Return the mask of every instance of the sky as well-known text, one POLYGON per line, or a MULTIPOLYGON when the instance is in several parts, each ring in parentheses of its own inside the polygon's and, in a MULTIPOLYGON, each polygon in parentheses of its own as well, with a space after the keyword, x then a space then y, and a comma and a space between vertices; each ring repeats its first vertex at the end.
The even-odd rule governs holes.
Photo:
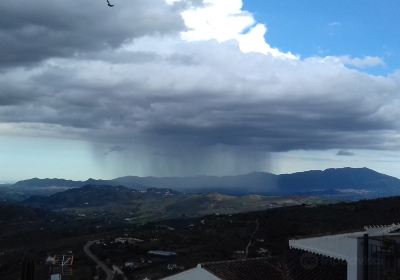
POLYGON ((253 11, 254 18, 270 27, 267 40, 273 45, 279 46, 280 49, 297 53, 303 57, 316 56, 338 56, 347 55, 355 57, 375 56, 381 58, 384 62, 383 66, 368 70, 374 74, 389 74, 400 67, 399 45, 400 41, 400 32, 397 27, 399 22, 400 12, 397 0, 386 0, 379 2, 372 0, 355 0, 351 1, 343 0, 332 1, 324 0, 304 0, 300 1, 280 0, 270 0, 266 1, 256 0, 254 1, 244 1, 245 10, 253 11))
POLYGON ((337 167, 368 167, 387 174, 400 177, 399 107, 400 103, 399 10, 394 0, 372 1, 273 0, 269 1, 227 0, 117 0, 110 9, 104 1, 14 0, 0 4, 0 182, 13 181, 34 177, 79 179, 96 178, 112 178, 125 175, 154 176, 229 175, 257 171, 283 173, 337 167))

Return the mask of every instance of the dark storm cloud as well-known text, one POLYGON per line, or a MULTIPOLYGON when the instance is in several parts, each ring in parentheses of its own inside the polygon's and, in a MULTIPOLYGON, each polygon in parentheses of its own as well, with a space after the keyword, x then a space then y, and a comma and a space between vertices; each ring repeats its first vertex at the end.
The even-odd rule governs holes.
MULTIPOLYGON (((181 60, 164 54, 157 54, 155 59, 118 64, 113 61, 90 61, 62 60, 43 66, 42 70, 27 77, 28 84, 37 86, 32 98, 14 106, 6 106, 0 109, 0 117, 3 122, 44 123, 78 130, 78 137, 124 146, 139 143, 166 149, 189 149, 219 145, 238 147, 251 150, 282 151, 297 149, 371 148, 378 149, 394 148, 396 144, 394 131, 398 128, 397 121, 392 121, 391 106, 395 106, 396 99, 386 98, 396 93, 395 78, 375 79, 364 74, 340 68, 328 69, 322 78, 330 83, 339 70, 344 77, 333 82, 334 86, 325 87, 320 79, 308 81, 299 87, 300 83, 321 70, 305 61, 294 65, 276 65, 272 59, 255 56, 245 56, 227 46, 226 52, 230 52, 232 63, 218 61, 218 54, 199 63, 182 64, 181 60), (262 72, 242 72, 246 64, 260 63, 262 72), (252 84, 246 80, 253 78, 252 84), (303 77, 297 74, 303 72, 303 77), (268 74, 270 68, 274 70, 268 74)), ((179 56, 187 56, 186 51, 180 51, 178 46, 176 51, 179 56)), ((202 46, 197 53, 201 53, 202 46)))
POLYGON ((111 147, 151 149, 148 154, 175 156, 185 154, 189 161, 193 159, 190 155, 195 150, 197 159, 205 164, 218 148, 223 154, 230 148, 242 151, 238 157, 247 159, 242 166, 251 165, 251 158, 260 151, 285 151, 299 149, 398 149, 400 75, 377 77, 346 68, 340 60, 316 58, 301 60, 286 60, 258 54, 242 54, 234 42, 219 44, 213 41, 191 43, 183 41, 174 33, 182 27, 177 6, 160 5, 161 1, 121 1, 111 11, 101 2, 76 2, 41 0, 40 4, 17 0, 9 8, 0 3, 0 13, 14 15, 6 20, 0 16, 2 36, 9 39, 0 47, 5 56, 2 63, 25 65, 33 61, 46 60, 27 69, 5 68, 0 74, 0 82, 3 88, 0 95, 0 123, 8 124, 7 132, 84 139, 111 147))
POLYGON ((32 1, 24 0, 0 1, 0 67, 20 65, 25 66, 52 57, 67 57, 82 53, 116 48, 126 41, 145 35, 160 34, 166 34, 184 29, 183 24, 176 7, 167 5, 163 0, 132 0, 118 1, 117 5, 111 9, 102 1, 95 1, 85 0, 81 1, 43 0, 32 1))

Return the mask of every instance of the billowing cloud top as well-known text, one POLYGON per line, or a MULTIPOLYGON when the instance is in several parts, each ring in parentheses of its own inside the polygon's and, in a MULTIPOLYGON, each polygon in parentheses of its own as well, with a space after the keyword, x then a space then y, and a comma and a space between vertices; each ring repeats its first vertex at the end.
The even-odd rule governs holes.
POLYGON ((171 158, 194 149, 199 157, 206 151, 241 151, 251 156, 253 151, 286 151, 298 149, 398 149, 400 75, 375 76, 355 69, 382 64, 380 58, 322 57, 301 58, 270 46, 265 40, 266 26, 256 22, 251 13, 242 10, 242 0, 167 1, 159 0, 120 1, 111 10, 100 1, 28 0, 14 0, 10 2, 0 2, 0 133, 10 135, 38 135, 63 138, 69 137, 126 149, 148 149, 150 153, 171 158))
POLYGON ((281 58, 297 59, 292 53, 282 53, 277 49, 272 47, 266 42, 264 37, 267 31, 266 25, 257 23, 250 13, 242 10, 243 5, 242 0, 204 0, 204 5, 200 7, 194 7, 187 10, 182 13, 185 24, 189 30, 182 33, 182 37, 186 40, 191 41, 197 41, 214 39, 221 43, 230 40, 236 40, 239 44, 240 50, 246 53, 256 52, 281 58))

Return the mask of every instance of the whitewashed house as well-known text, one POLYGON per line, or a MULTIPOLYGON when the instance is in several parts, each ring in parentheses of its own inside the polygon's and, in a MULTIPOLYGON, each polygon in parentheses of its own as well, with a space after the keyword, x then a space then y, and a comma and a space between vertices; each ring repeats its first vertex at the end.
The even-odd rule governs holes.
POLYGON ((400 256, 397 255, 400 250, 400 223, 386 226, 373 226, 365 227, 364 231, 340 234, 330 235, 289 240, 289 248, 295 249, 314 254, 319 256, 323 256, 345 262, 347 267, 347 280, 375 280, 392 279, 387 277, 392 274, 399 275, 400 271, 400 256))

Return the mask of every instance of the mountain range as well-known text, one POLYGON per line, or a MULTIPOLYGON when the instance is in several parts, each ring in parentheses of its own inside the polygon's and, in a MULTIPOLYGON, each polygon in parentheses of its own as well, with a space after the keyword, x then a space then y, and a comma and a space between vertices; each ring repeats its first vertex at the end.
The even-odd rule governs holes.
POLYGON ((321 171, 316 170, 289 174, 276 175, 271 173, 256 172, 243 175, 218 177, 214 176, 180 177, 145 177, 129 176, 106 180, 89 179, 85 181, 77 181, 61 179, 41 179, 35 178, 18 182, 6 188, 0 188, 0 202, 3 191, 3 201, 18 201, 19 205, 39 209, 71 214, 75 218, 89 219, 118 220, 124 222, 142 222, 183 217, 195 217, 215 213, 228 214, 261 210, 272 208, 305 204, 311 207, 317 204, 398 195, 400 194, 400 180, 396 178, 365 168, 340 168, 321 171))
POLYGON ((351 193, 360 195, 383 196, 400 194, 400 179, 380 173, 367 168, 339 168, 337 169, 327 169, 323 171, 316 170, 287 174, 276 175, 271 173, 261 172, 256 172, 243 175, 229 176, 163 177, 143 177, 131 176, 121 177, 110 180, 103 180, 89 179, 85 181, 76 181, 61 179, 41 179, 35 178, 18 182, 11 186, 12 189, 30 190, 35 189, 58 189, 63 190, 82 187, 87 185, 120 186, 142 190, 149 188, 166 188, 189 193, 219 193, 229 195, 247 195, 251 194, 266 195, 308 195, 323 194, 330 195, 351 193))

